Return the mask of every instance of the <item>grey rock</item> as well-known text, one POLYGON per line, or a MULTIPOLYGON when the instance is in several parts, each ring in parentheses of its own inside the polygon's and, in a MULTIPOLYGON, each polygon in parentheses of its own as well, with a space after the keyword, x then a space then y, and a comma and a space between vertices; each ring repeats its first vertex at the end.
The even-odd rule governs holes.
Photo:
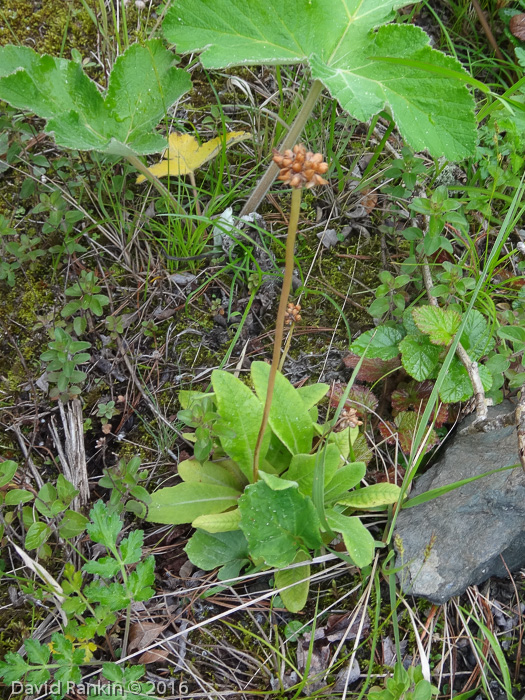
MULTIPOLYGON (((397 576, 404 592, 423 597, 438 605, 463 592, 470 585, 478 585, 492 576, 506 577, 507 573, 502 557, 511 572, 525 565, 525 473, 518 467, 479 479, 422 504, 401 511, 397 520, 395 534, 401 538, 404 555, 397 554, 396 567, 404 566, 397 576), (424 552, 432 541, 430 554, 424 552)), ((516 427, 510 426, 490 432, 461 436, 456 433, 448 442, 437 462, 417 481, 412 497, 436 488, 503 467, 519 464, 516 427)), ((515 409, 509 401, 489 409, 489 419, 515 409)), ((470 415, 460 426, 463 427, 475 419, 470 415)))

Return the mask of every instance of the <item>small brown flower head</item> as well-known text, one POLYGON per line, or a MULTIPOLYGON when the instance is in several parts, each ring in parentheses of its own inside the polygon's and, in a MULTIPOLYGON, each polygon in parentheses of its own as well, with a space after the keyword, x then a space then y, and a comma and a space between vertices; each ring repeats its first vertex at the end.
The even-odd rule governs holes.
POLYGON ((301 307, 299 304, 294 304, 291 302, 287 304, 287 308, 285 314, 285 324, 289 325, 293 322, 295 323, 300 321, 301 317, 300 313, 301 307))
POLYGON ((300 188, 304 187, 308 189, 317 185, 324 185, 329 183, 321 176, 328 171, 328 164, 323 161, 323 157, 321 153, 314 153, 306 150, 305 146, 301 144, 296 144, 292 150, 288 149, 282 154, 276 149, 273 150, 273 160, 280 168, 278 179, 286 183, 293 188, 300 188))
POLYGON ((343 431, 347 428, 354 428, 359 426, 364 423, 359 419, 356 409, 352 408, 343 408, 338 421, 334 429, 337 432, 343 431))

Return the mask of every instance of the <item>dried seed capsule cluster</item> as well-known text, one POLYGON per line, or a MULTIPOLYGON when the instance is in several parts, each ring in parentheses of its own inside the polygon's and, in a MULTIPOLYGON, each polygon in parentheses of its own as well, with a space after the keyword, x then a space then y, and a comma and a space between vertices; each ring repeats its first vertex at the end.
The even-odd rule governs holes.
POLYGON ((285 316, 285 324, 289 326, 292 322, 296 323, 301 320, 301 314, 300 316, 301 306, 298 304, 294 304, 291 302, 287 304, 285 316))
POLYGON ((359 418, 357 411, 353 408, 343 408, 338 421, 334 429, 337 432, 342 431, 348 427, 354 428, 363 424, 363 423, 359 418))
POLYGON ((291 187, 296 188, 300 188, 304 187, 308 189, 317 185, 324 185, 329 183, 321 176, 328 171, 328 164, 323 161, 323 157, 321 153, 314 153, 306 150, 305 146, 301 144, 296 144, 292 150, 288 149, 282 154, 276 149, 274 149, 273 161, 279 166, 280 170, 278 179, 286 183, 291 187))

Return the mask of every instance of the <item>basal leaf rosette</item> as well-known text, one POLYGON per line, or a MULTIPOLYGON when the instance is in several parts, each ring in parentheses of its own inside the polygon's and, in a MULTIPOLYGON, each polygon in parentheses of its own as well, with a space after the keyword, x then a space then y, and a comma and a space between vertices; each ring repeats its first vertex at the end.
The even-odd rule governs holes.
POLYGON ((428 149, 433 156, 459 160, 473 153, 476 141, 476 128, 473 99, 465 85, 468 75, 457 60, 431 48, 428 35, 413 25, 384 25, 394 19, 394 10, 409 4, 406 0, 331 0, 328 12, 326 0, 251 0, 180 0, 168 11, 163 27, 165 35, 182 54, 201 50, 201 63, 208 68, 224 68, 236 65, 270 64, 275 65, 305 63, 309 65, 314 79, 319 79, 347 112, 364 122, 383 109, 390 110, 404 138, 416 150, 428 149))

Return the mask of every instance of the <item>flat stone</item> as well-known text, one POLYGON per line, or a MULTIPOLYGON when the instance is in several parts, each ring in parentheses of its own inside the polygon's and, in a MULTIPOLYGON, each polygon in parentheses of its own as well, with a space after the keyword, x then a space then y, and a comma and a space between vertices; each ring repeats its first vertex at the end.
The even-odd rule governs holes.
MULTIPOLYGON (((403 592, 426 598, 437 605, 464 592, 469 585, 478 585, 492 576, 507 577, 507 571, 501 559, 503 558, 510 572, 525 566, 525 475, 520 467, 491 475, 465 485, 420 505, 401 511, 397 520, 395 534, 402 540, 403 555, 397 545, 396 567, 404 566, 397 575, 403 592)), ((433 489, 500 468, 519 464, 516 427, 510 426, 497 430, 464 436, 457 433, 449 439, 433 466, 417 480, 411 498, 433 489)), ((489 418, 511 411, 516 407, 508 401, 489 409, 489 418)), ((474 421, 474 416, 470 416, 461 424, 461 428, 474 421)))

